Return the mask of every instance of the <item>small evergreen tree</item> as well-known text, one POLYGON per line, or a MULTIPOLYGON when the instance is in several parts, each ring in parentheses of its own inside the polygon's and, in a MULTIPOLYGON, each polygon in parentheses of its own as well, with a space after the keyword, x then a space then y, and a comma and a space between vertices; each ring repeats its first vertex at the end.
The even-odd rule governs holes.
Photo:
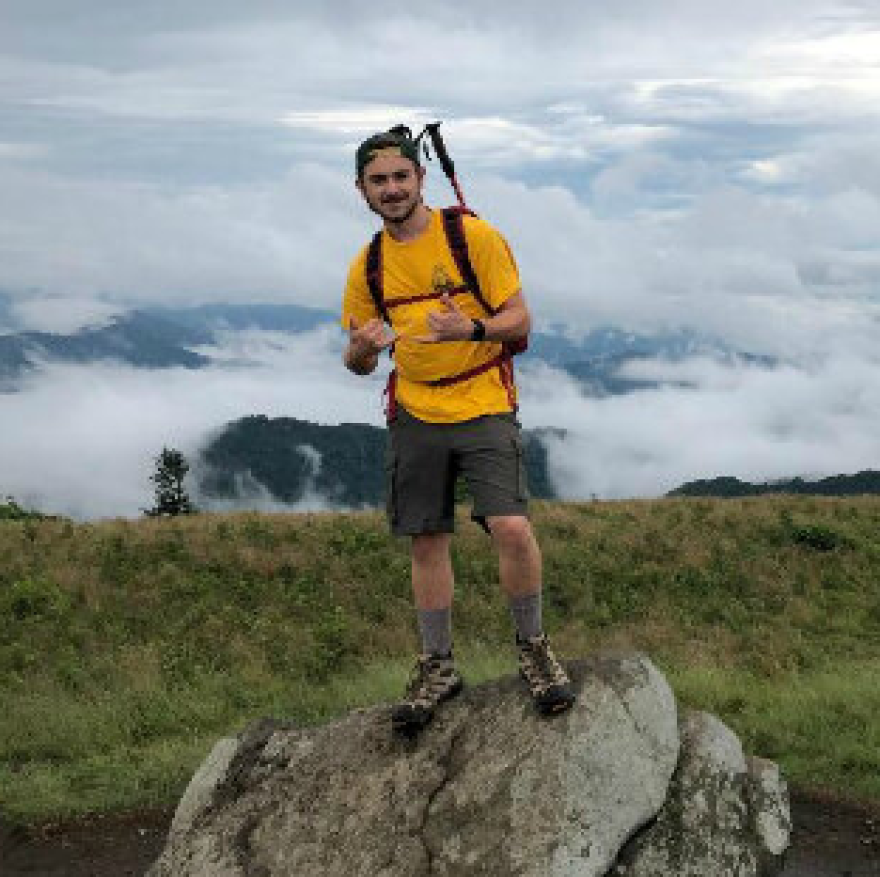
POLYGON ((25 509, 16 502, 12 496, 7 496, 4 501, 0 501, 0 520, 19 520, 42 517, 39 513, 25 509))
POLYGON ((182 452, 172 448, 165 447, 155 460, 156 472, 149 479, 155 483, 155 506, 151 509, 145 510, 145 514, 151 516, 173 516, 193 513, 197 510, 191 501, 183 482, 190 468, 182 452))

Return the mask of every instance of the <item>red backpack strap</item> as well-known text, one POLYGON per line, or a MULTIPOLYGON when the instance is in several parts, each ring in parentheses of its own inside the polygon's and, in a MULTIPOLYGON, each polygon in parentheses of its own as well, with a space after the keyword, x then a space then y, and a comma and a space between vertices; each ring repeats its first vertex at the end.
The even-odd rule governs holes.
POLYGON ((396 391, 397 381, 397 374, 396 369, 392 369, 388 377, 383 395, 383 405, 387 423, 390 423, 394 421, 397 415, 396 391))
MULTIPOLYGON (((501 353, 489 360, 462 373, 443 378, 424 382, 433 387, 446 387, 464 381, 495 368, 499 369, 500 380, 506 391, 511 410, 516 411, 518 407, 513 372, 513 365, 510 352, 504 348, 501 353)), ((390 398, 391 393, 386 391, 390 398)))
POLYGON ((375 234, 368 247, 366 258, 366 279, 369 291, 379 313, 384 321, 390 325, 390 318, 384 302, 381 247, 382 232, 380 231, 375 234))
POLYGON ((494 315, 497 311, 491 307, 482 293, 479 282, 469 257, 468 247, 464 227, 463 214, 476 215, 457 207, 446 208, 441 211, 444 229, 449 247, 463 281, 488 315, 494 315))
MULTIPOLYGON (((498 309, 492 308, 483 295, 469 256, 463 218, 464 214, 476 216, 472 211, 458 207, 450 207, 442 210, 444 228, 449 246, 464 283, 485 310, 490 316, 497 313, 498 309)), ((504 343, 504 349, 510 355, 516 355, 525 351, 528 347, 527 336, 504 343)), ((513 256, 507 243, 503 241, 512 261, 513 256)))
MULTIPOLYGON (((366 258, 366 280, 369 291, 378 311, 385 322, 391 326, 390 316, 384 302, 381 249, 382 231, 375 234, 368 247, 366 258)), ((392 369, 389 374, 384 394, 384 405, 386 418, 389 423, 396 418, 396 369, 392 369)), ((393 344, 389 349, 389 356, 393 357, 393 344)))

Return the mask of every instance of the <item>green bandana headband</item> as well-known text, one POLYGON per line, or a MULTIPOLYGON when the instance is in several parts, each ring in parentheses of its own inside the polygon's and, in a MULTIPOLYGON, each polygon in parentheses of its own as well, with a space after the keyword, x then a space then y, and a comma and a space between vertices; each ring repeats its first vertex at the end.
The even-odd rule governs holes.
POLYGON ((389 132, 372 135, 358 147, 356 155, 356 170, 358 179, 360 179, 366 166, 374 157, 387 150, 410 160, 419 165, 419 155, 418 144, 412 138, 389 132))

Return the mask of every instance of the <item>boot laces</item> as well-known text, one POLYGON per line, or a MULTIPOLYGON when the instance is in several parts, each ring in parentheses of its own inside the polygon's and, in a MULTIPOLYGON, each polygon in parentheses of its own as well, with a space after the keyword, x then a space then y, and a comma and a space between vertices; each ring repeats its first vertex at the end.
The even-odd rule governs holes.
POLYGON ((559 669, 557 663, 549 650, 549 644, 546 638, 543 637, 536 642, 528 641, 524 644, 528 660, 532 667, 545 677, 549 677, 555 679, 559 669))
POLYGON ((412 671, 406 693, 408 697, 422 697, 430 693, 432 678, 433 674, 439 669, 439 664, 438 660, 429 656, 421 656, 417 661, 412 671))

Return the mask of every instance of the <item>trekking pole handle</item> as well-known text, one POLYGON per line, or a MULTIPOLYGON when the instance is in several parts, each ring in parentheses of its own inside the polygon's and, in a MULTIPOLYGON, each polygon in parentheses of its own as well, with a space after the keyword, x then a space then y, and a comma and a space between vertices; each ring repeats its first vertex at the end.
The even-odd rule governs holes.
POLYGON ((442 137, 439 132, 440 122, 432 123, 426 125, 426 130, 430 136, 435 154, 440 162, 442 168, 444 172, 450 179, 454 179, 454 165, 447 152, 442 137))

